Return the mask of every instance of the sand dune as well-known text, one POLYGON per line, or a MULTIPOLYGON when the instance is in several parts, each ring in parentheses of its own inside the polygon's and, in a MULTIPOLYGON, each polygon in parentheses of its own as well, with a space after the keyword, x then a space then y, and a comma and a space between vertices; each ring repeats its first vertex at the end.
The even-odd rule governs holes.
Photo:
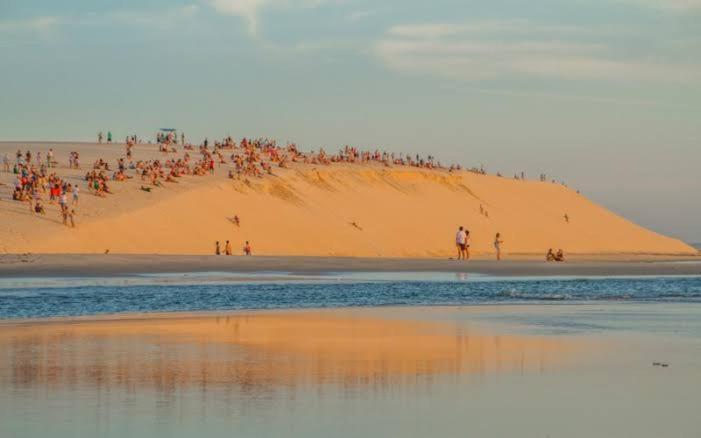
MULTIPOLYGON (((549 247, 562 248, 568 253, 605 254, 697 254, 696 250, 682 242, 647 230, 605 209, 562 185, 479 175, 467 172, 451 173, 445 171, 373 165, 338 164, 326 166, 296 164, 290 169, 274 169, 275 175, 235 182, 226 178, 227 166, 219 166, 215 176, 183 177, 179 182, 148 193, 139 190, 140 180, 113 184, 116 194, 100 199, 83 189, 76 230, 61 226, 57 207, 51 206, 44 217, 30 214, 26 205, 8 200, 13 176, 1 173, 0 232, 0 251, 11 253, 102 253, 108 248, 112 253, 169 254, 212 254, 215 240, 231 240, 236 254, 246 240, 251 241, 255 254, 386 257, 450 257, 454 254, 453 239, 457 226, 464 225, 471 231, 473 252, 479 256, 491 256, 494 233, 502 233, 506 253, 542 256, 549 247), (242 219, 238 228, 230 220, 236 214, 242 219), (480 204, 488 212, 489 218, 480 213, 480 204)), ((69 150, 80 150, 84 169, 98 156, 114 161, 124 153, 123 145, 54 145, 61 166, 57 172, 86 187, 80 179, 84 171, 69 170, 66 166, 69 150)), ((151 144, 136 147, 136 160, 160 157, 151 144)), ((0 154, 8 153, 12 159, 18 144, 0 143, 0 154)), ((33 151, 47 151, 49 145, 29 145, 33 151)))

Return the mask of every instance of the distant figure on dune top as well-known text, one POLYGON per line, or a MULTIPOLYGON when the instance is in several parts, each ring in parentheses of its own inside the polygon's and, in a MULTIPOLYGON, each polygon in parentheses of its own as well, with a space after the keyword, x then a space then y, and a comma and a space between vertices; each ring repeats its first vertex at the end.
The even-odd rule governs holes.
POLYGON ((463 226, 460 226, 455 239, 457 250, 458 255, 456 260, 461 260, 463 256, 465 250, 465 246, 467 241, 467 234, 465 231, 463 226))
POLYGON ((497 261, 501 261, 501 245, 503 244, 503 240, 501 240, 501 236, 500 233, 496 233, 495 239, 494 242, 494 247, 496 251, 496 257, 497 261))

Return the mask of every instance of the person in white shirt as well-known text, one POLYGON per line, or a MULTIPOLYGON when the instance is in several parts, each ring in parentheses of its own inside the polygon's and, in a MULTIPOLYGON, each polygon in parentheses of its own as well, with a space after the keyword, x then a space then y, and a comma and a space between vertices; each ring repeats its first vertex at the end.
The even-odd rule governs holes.
POLYGON ((462 259, 464 254, 467 238, 467 234, 462 226, 460 226, 458 231, 456 235, 456 243, 458 254, 457 260, 462 259))

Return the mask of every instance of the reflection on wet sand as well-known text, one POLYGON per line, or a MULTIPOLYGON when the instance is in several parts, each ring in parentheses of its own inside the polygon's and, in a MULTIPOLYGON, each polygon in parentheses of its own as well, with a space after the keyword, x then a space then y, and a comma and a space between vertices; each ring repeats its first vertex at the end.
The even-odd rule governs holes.
POLYGON ((165 394, 187 389, 219 389, 258 394, 283 386, 289 388, 311 384, 334 384, 351 389, 362 385, 379 386, 414 382, 436 376, 482 374, 506 372, 540 372, 559 363, 572 349, 564 342, 536 337, 491 335, 474 332, 455 325, 392 320, 357 318, 341 312, 258 313, 222 316, 151 316, 141 319, 112 319, 0 324, 0 390, 42 388, 50 390, 85 388, 105 390, 118 389, 132 392, 147 388, 165 394))

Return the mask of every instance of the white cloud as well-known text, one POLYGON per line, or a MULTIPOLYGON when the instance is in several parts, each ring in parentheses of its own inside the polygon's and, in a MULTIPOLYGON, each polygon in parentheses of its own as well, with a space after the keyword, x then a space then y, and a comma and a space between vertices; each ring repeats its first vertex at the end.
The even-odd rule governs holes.
POLYGON ((403 73, 424 74, 463 80, 475 80, 509 78, 554 78, 572 80, 634 80, 683 82, 697 80, 701 75, 701 66, 672 64, 630 58, 603 43, 592 43, 592 35, 597 35, 598 30, 575 27, 537 25, 519 20, 459 24, 441 23, 396 26, 389 29, 386 34, 374 47, 374 53, 389 69, 403 73))
POLYGON ((247 24, 249 33, 254 36, 258 36, 260 29, 260 11, 265 8, 314 8, 326 3, 335 3, 339 1, 327 0, 205 0, 218 12, 222 14, 240 16, 247 24))

